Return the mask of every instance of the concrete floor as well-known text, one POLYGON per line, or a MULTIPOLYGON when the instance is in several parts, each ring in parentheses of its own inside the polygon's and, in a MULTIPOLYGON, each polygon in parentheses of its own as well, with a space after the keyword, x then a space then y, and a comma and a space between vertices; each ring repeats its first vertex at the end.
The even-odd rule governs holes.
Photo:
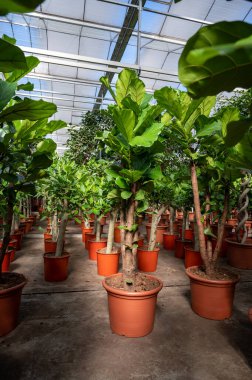
POLYGON ((107 309, 107 295, 101 284, 102 278, 96 274, 96 263, 89 261, 81 240, 78 227, 71 224, 68 229, 66 250, 72 253, 69 276, 66 282, 55 284, 45 282, 43 278, 43 238, 38 231, 25 236, 22 250, 17 253, 17 258, 11 265, 12 270, 25 274, 29 281, 23 292, 19 326, 7 336, 0 338, 0 380, 7 380, 136 380, 243 380, 252 379, 252 326, 247 319, 247 312, 252 303, 252 271, 241 271, 241 280, 236 289, 233 315, 231 319, 219 322, 204 319, 194 314, 190 307, 189 281, 184 273, 183 262, 173 256, 172 252, 161 251, 156 275, 164 281, 164 287, 158 297, 155 326, 151 334, 143 338, 125 338, 111 333, 107 309))

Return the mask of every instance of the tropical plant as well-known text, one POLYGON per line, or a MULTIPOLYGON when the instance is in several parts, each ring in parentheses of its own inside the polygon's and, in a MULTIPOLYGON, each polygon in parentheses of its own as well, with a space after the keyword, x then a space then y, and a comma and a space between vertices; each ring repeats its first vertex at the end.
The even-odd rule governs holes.
POLYGON ((146 200, 146 195, 153 190, 153 181, 162 177, 160 166, 155 162, 155 156, 165 149, 159 140, 159 136, 163 128, 164 124, 157 121, 162 111, 162 107, 149 104, 151 96, 146 94, 144 84, 133 70, 125 69, 119 74, 116 84, 116 92, 113 91, 106 77, 101 78, 101 82, 108 88, 116 104, 110 107, 109 110, 116 126, 109 132, 104 132, 103 137, 104 142, 115 158, 115 163, 106 171, 114 180, 114 189, 110 192, 109 197, 114 198, 121 199, 121 224, 123 271, 123 279, 124 289, 130 291, 135 291, 136 267, 136 255, 138 236, 138 226, 136 222, 136 215, 148 207, 148 203, 146 200))
POLYGON ((8 14, 9 13, 23 13, 30 12, 34 11, 36 7, 38 7, 42 2, 43 4, 44 0, 11 0, 7 2, 4 0, 0 0, 0 15, 3 16, 8 14))

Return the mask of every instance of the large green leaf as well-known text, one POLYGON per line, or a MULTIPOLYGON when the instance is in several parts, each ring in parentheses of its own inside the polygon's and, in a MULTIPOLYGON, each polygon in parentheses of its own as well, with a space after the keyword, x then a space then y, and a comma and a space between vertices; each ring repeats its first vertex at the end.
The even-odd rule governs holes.
MULTIPOLYGON (((227 134, 224 140, 225 140, 225 144, 229 147, 236 145, 243 137, 248 130, 252 127, 252 121, 250 118, 249 120, 245 120, 231 121, 227 126, 227 134)), ((252 149, 250 153, 252 157, 252 149)))
POLYGON ((193 97, 199 97, 209 95, 214 95, 224 90, 231 91, 237 87, 248 88, 252 86, 252 25, 241 21, 235 21, 231 22, 221 22, 201 28, 196 34, 189 39, 181 55, 179 62, 179 77, 182 83, 187 87, 189 94, 193 97))
POLYGON ((51 165, 53 161, 46 155, 48 154, 39 154, 41 155, 34 156, 32 159, 31 163, 28 168, 29 173, 30 172, 35 169, 43 169, 47 168, 51 165))
POLYGON ((143 175, 142 171, 137 170, 123 169, 120 172, 120 174, 121 176, 126 178, 132 183, 137 182, 143 175))
POLYGON ((173 116, 180 120, 182 119, 183 114, 183 110, 180 98, 180 93, 176 90, 172 88, 168 87, 164 87, 159 90, 156 90, 154 94, 154 98, 157 100, 158 104, 162 106, 173 116))
POLYGON ((37 148, 36 146, 36 151, 34 152, 34 156, 44 153, 48 153, 51 154, 56 150, 57 146, 57 144, 51 139, 46 139, 38 143, 37 148))
POLYGON ((1 16, 5 15, 9 13, 21 13, 30 12, 34 10, 37 6, 41 4, 44 0, 0 0, 0 14, 1 16))
POLYGON ((42 136, 47 135, 45 134, 50 134, 60 129, 65 128, 67 127, 67 123, 61 120, 51 120, 50 122, 45 124, 42 129, 40 127, 36 134, 36 136, 40 136, 42 132, 42 136))
POLYGON ((36 120, 52 116, 57 110, 57 106, 52 103, 41 100, 37 101, 30 99, 26 98, 18 103, 17 103, 12 106, 5 109, 0 113, 0 122, 6 121, 21 120, 26 120, 24 119, 32 120, 36 120))
POLYGON ((114 92, 110 84, 109 79, 108 77, 104 76, 105 77, 102 77, 101 76, 100 81, 109 91, 114 100, 116 101, 116 97, 114 92))
POLYGON ((35 85, 30 82, 26 82, 28 83, 21 84, 17 86, 17 90, 33 91, 34 87, 34 86, 35 85))
POLYGON ((130 145, 133 146, 146 147, 150 147, 157 141, 160 134, 164 126, 164 124, 160 123, 154 123, 148 128, 147 128, 141 136, 136 136, 130 141, 130 145))
POLYGON ((233 167, 252 170, 252 153, 251 155, 252 149, 252 132, 248 132, 239 143, 234 146, 231 153, 228 158, 228 163, 233 167))
POLYGON ((151 169, 148 173, 149 178, 153 180, 161 180, 163 178, 163 174, 161 170, 160 166, 156 166, 155 168, 151 169))
POLYGON ((8 103, 14 95, 15 93, 16 87, 16 83, 8 83, 0 79, 0 110, 2 110, 8 103))
POLYGON ((25 56, 21 49, 6 41, 2 39, 0 39, 0 72, 6 73, 11 72, 14 70, 19 69, 25 70, 27 69, 27 65, 26 61, 25 56))
POLYGON ((222 127, 222 125, 220 121, 212 120, 210 119, 207 123, 207 119, 206 117, 206 121, 203 125, 203 128, 200 124, 200 128, 198 128, 196 133, 196 137, 204 137, 212 135, 214 133, 221 131, 222 127))
POLYGON ((13 72, 9 75, 6 75, 6 80, 9 82, 16 82, 18 81, 33 70, 36 66, 37 67, 40 62, 38 58, 33 56, 27 56, 26 59, 27 68, 23 69, 19 69, 12 71, 13 72))
MULTIPOLYGON (((120 105, 122 101, 126 96, 130 94, 130 88, 132 80, 136 78, 136 74, 133 70, 127 69, 123 69, 118 76, 118 79, 116 83, 116 100, 119 105, 120 105)), ((135 102, 135 100, 132 96, 132 100, 134 100, 135 102)))
POLYGON ((129 90, 132 100, 136 102, 138 105, 142 104, 142 102, 145 96, 145 86, 143 82, 138 78, 132 80, 130 86, 129 90))
POLYGON ((135 124, 135 115, 133 111, 128 109, 122 109, 114 108, 113 113, 113 118, 120 132, 128 142, 132 140, 135 124))

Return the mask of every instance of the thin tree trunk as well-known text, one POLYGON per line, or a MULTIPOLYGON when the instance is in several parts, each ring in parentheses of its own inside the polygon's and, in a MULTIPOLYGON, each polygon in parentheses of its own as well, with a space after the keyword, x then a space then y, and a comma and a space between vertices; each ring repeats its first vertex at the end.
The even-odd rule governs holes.
POLYGON ((170 206, 169 211, 170 209, 170 216, 169 220, 170 224, 170 234, 173 235, 174 233, 174 219, 175 213, 174 208, 170 206))
POLYGON ((62 256, 64 244, 64 240, 66 228, 68 220, 68 215, 67 213, 63 213, 63 215, 61 219, 61 223, 60 225, 58 237, 56 251, 55 256, 58 257, 62 256))
POLYGON ((108 232, 107 245, 106 250, 106 254, 108 254, 112 252, 114 241, 114 233, 115 221, 117 214, 118 210, 116 209, 111 212, 110 213, 110 218, 108 232))
POLYGON ((224 200, 224 206, 220 222, 218 228, 217 243, 214 251, 212 260, 214 265, 216 266, 222 244, 223 237, 224 235, 225 225, 228 213, 229 205, 229 198, 230 194, 229 191, 229 187, 226 187, 225 189, 224 200))
POLYGON ((202 216, 201 213, 200 201, 197 176, 195 163, 194 165, 193 161, 191 164, 191 176, 192 186, 194 201, 195 215, 198 229, 199 237, 199 245, 200 253, 206 269, 206 273, 209 275, 212 275, 211 271, 211 267, 208 258, 206 248, 204 232, 204 227, 201 221, 202 216))
POLYGON ((195 216, 194 218, 194 223, 193 221, 194 225, 194 250, 198 252, 200 250, 199 247, 199 237, 198 228, 195 216))
POLYGON ((183 215, 182 230, 182 241, 186 240, 185 239, 185 232, 186 226, 187 212, 183 206, 182 211, 183 209, 183 215))
POLYGON ((100 221, 101 217, 99 217, 101 216, 97 217, 96 222, 96 240, 97 242, 101 240, 101 226, 100 221))
POLYGON ((52 232, 52 239, 55 243, 57 241, 58 237, 58 217, 57 212, 55 213, 54 214, 52 218, 52 226, 51 224, 52 230, 51 228, 52 232))
POLYGON ((157 214, 153 214, 151 226, 150 237, 148 248, 149 251, 153 251, 155 247, 156 241, 157 227, 160 220, 161 216, 164 212, 166 207, 164 204, 158 211, 157 214))

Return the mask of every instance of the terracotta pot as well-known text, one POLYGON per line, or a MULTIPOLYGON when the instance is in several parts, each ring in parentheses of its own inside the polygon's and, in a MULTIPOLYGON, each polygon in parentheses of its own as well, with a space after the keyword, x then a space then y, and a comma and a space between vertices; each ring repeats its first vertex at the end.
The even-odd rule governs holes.
MULTIPOLYGON (((156 239, 156 243, 164 244, 163 243, 163 235, 167 230, 168 226, 166 225, 158 225, 157 228, 156 239)), ((150 238, 151 224, 146 224, 147 240, 149 241, 150 238)))
POLYGON ((33 219, 31 219, 29 218, 26 222, 26 229, 27 233, 30 232, 31 228, 32 230, 33 223, 33 219))
POLYGON ((119 226, 115 226, 114 229, 114 242, 117 243, 121 243, 121 230, 117 227, 119 226))
MULTIPOLYGON (((23 281, 19 284, 7 289, 0 290, 0 336, 3 336, 7 334, 11 331, 17 326, 18 322, 18 317, 21 299, 22 290, 27 281, 23 275, 23 281)), ((15 273, 11 273, 11 275, 15 275, 22 276, 15 273)), ((8 273, 2 275, 4 276, 8 276, 8 273)))
POLYGON ((138 264, 138 268, 140 271, 149 272, 155 272, 157 268, 158 259, 158 255, 160 250, 159 248, 155 248, 154 250, 150 251, 148 251, 147 247, 138 247, 137 250, 138 264))
POLYGON ((53 241, 52 239, 45 239, 44 242, 44 253, 55 253, 56 251, 57 245, 57 241, 53 241))
POLYGON ((181 212, 177 211, 176 216, 177 220, 182 220, 183 218, 183 212, 181 212))
POLYGON ((11 250, 7 250, 4 256, 4 258, 2 264, 2 272, 9 272, 9 270, 11 259, 11 250))
POLYGON ((181 239, 176 239, 175 242, 175 250, 174 254, 176 258, 179 258, 184 259, 185 255, 184 250, 185 245, 189 245, 193 243, 192 242, 191 240, 186 240, 182 241, 181 239))
POLYGON ((237 219, 228 219, 227 222, 228 225, 235 226, 237 225, 237 219))
POLYGON ((35 225, 36 223, 36 216, 32 215, 30 215, 28 220, 31 221, 32 221, 32 225, 35 225))
POLYGON ((81 227, 82 231, 82 242, 85 243, 85 237, 86 233, 92 233, 93 229, 93 227, 88 228, 86 227, 81 227))
POLYGON ((97 250, 97 271, 98 275, 105 276, 109 276, 117 273, 118 272, 119 264, 119 252, 112 252, 108 254, 105 253, 105 248, 103 249, 97 250))
POLYGON ((226 239, 228 264, 234 267, 242 269, 252 269, 252 239, 248 239, 245 243, 246 244, 237 243, 236 241, 232 240, 226 239))
MULTIPOLYGON (((186 229, 184 235, 184 239, 189 240, 193 240, 194 238, 194 233, 192 229, 186 229)), ((181 239, 182 237, 182 228, 179 228, 179 235, 181 239)))
MULTIPOLYGON (((151 279, 158 280, 159 286, 155 289, 143 292, 128 292, 121 289, 116 289, 106 284, 106 279, 104 279, 102 283, 108 294, 108 304, 111 330, 118 335, 123 335, 129 337, 141 337, 149 334, 153 329, 154 324, 157 295, 162 288, 163 285, 161 281, 154 277, 147 275, 151 279)), ((117 274, 113 276, 122 276, 122 274, 117 274)))
POLYGON ((52 282, 57 282, 66 280, 68 276, 68 270, 70 254, 66 252, 64 252, 62 256, 57 257, 52 253, 45 253, 44 256, 44 277, 45 281, 52 282))
POLYGON ((44 234, 44 240, 48 239, 52 239, 52 234, 47 232, 45 233, 44 234))
POLYGON ((15 233, 11 235, 11 239, 14 240, 18 241, 17 242, 16 245, 16 249, 17 251, 21 249, 21 245, 22 239, 23 234, 20 232, 15 232, 15 233))
POLYGON ((199 266, 203 264, 203 262, 199 251, 196 251, 192 248, 188 246, 185 246, 184 248, 185 256, 185 260, 184 265, 185 263, 185 268, 188 268, 194 266, 199 266))
POLYGON ((13 262, 15 259, 16 249, 12 248, 10 248, 11 255, 10 256, 10 262, 13 262))
POLYGON ((204 318, 216 320, 223 320, 229 318, 232 314, 233 301, 235 288, 236 283, 240 280, 238 275, 236 279, 224 280, 211 280, 203 278, 191 272, 191 269, 198 267, 191 267, 186 269, 186 273, 190 279, 191 297, 191 306, 193 311, 197 314, 204 318))
POLYGON ((107 243, 107 239, 103 238, 102 237, 100 241, 96 241, 92 239, 93 240, 89 240, 89 248, 88 246, 89 259, 92 260, 96 261, 97 259, 97 250, 99 250, 105 247, 106 247, 107 243))
POLYGON ((94 239, 96 235, 94 233, 90 232, 91 233, 85 233, 85 247, 87 251, 89 248, 89 240, 90 240, 94 239))
POLYGON ((189 222, 194 222, 195 213, 193 212, 188 212, 189 222))
POLYGON ((100 220, 100 225, 102 226, 106 224, 106 216, 103 216, 100 220))
POLYGON ((178 235, 176 234, 172 234, 172 236, 169 232, 165 232, 163 235, 163 245, 164 249, 169 250, 174 250, 175 248, 175 241, 178 237, 178 235))
POLYGON ((140 247, 144 246, 144 237, 140 237, 138 240, 137 245, 138 243, 138 247, 140 247))

